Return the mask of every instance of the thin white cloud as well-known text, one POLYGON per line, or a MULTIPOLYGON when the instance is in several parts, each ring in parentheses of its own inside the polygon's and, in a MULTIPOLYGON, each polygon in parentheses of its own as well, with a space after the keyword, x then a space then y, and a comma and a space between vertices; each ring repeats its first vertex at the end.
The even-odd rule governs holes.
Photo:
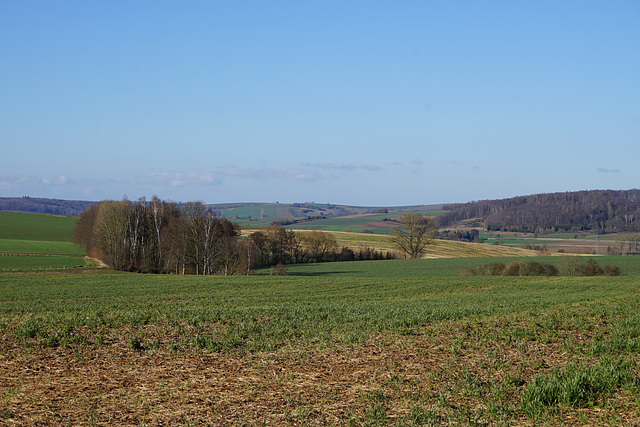
POLYGON ((63 175, 60 175, 53 178, 43 177, 45 178, 40 178, 40 180, 43 184, 48 185, 54 184, 55 185, 64 185, 70 182, 68 177, 63 175))
POLYGON ((72 191, 78 182, 71 179, 65 175, 61 175, 50 177, 43 177, 30 174, 21 174, 19 175, 0 175, 0 189, 4 195, 11 195, 15 196, 26 195, 38 195, 55 196, 60 197, 72 191))
POLYGON ((173 171, 169 172, 165 172, 143 176, 125 178, 124 181, 125 181, 131 184, 152 185, 168 185, 172 187, 178 187, 188 185, 204 185, 219 184, 222 180, 211 173, 193 172, 186 172, 173 171))
POLYGON ((217 172, 224 177, 233 177, 258 180, 273 179, 289 181, 301 181, 314 182, 321 178, 321 175, 314 171, 307 168, 292 168, 280 166, 269 168, 239 168, 232 166, 225 166, 218 169, 217 172))
POLYGON ((315 168, 336 170, 345 171, 363 170, 372 171, 378 171, 382 169, 377 166, 373 165, 369 165, 359 162, 346 164, 341 162, 332 163, 324 162, 317 163, 306 163, 302 166, 308 167, 315 168))
POLYGON ((132 176, 90 178, 75 178, 64 175, 46 177, 28 174, 0 176, 0 189, 4 193, 31 195, 36 194, 49 194, 61 196, 72 195, 71 197, 102 195, 106 195, 121 191, 143 194, 150 192, 157 193, 174 189, 182 189, 192 186, 215 187, 219 190, 229 185, 240 185, 241 181, 255 181, 261 183, 279 181, 295 183, 313 183, 323 180, 334 180, 342 176, 361 170, 374 172, 382 169, 378 167, 361 163, 313 163, 294 167, 282 166, 250 168, 233 165, 214 167, 209 171, 166 171, 144 175, 132 176))
POLYGON ((0 188, 9 189, 17 189, 28 186, 61 186, 74 183, 66 176, 62 175, 51 177, 40 177, 29 174, 23 174, 19 175, 6 175, 0 176, 0 188))
POLYGON ((422 160, 418 158, 414 158, 411 162, 412 165, 411 172, 418 175, 422 174, 422 168, 423 162, 422 160))

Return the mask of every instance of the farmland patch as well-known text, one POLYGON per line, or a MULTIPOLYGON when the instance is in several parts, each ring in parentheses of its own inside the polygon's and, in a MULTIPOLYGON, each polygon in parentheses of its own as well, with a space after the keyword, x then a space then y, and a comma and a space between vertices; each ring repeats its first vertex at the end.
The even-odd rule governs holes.
POLYGON ((41 241, 50 241, 73 242, 73 231, 78 217, 52 215, 21 213, 0 211, 0 239, 34 240, 41 241))
MULTIPOLYGON (((0 412, 6 424, 231 425, 266 424, 281 425, 417 425, 515 424, 560 425, 638 423, 637 353, 640 324, 637 317, 637 276, 610 278, 497 278, 397 278, 408 263, 399 262, 395 273, 376 272, 375 264, 354 263, 369 271, 370 278, 332 276, 302 277, 201 278, 102 273, 79 276, 0 276, 0 412), (555 403, 553 398, 538 406, 534 401, 540 385, 562 380, 573 372, 594 373, 607 382, 609 359, 625 369, 623 377, 595 390, 588 402, 555 403)), ((425 267, 441 260, 409 260, 425 267)))
POLYGON ((86 265, 83 257, 59 256, 31 255, 4 255, 0 254, 0 271, 42 270, 53 269, 57 269, 80 268, 86 265))

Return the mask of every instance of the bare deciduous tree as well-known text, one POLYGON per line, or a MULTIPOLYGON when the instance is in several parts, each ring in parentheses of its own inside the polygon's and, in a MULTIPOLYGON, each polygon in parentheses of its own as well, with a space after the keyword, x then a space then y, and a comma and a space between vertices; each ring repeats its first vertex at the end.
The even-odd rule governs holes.
POLYGON ((393 240, 396 245, 408 256, 415 259, 420 257, 424 251, 427 245, 431 243, 435 234, 436 228, 435 220, 431 217, 422 215, 415 213, 407 213, 397 217, 396 220, 402 225, 395 229, 393 240))

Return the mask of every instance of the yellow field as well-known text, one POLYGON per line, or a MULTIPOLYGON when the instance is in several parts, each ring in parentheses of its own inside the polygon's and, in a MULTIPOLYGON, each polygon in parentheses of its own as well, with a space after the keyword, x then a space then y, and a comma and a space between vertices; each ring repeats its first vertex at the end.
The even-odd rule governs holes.
MULTIPOLYGON (((435 239, 431 244, 427 246, 425 253, 422 258, 443 258, 466 257, 513 256, 538 256, 541 254, 536 251, 517 248, 475 243, 471 243, 441 240, 435 239)), ((336 238, 340 247, 345 246, 355 250, 362 247, 369 247, 384 251, 397 251, 392 241, 390 236, 358 233, 340 232, 331 232, 336 238)), ((402 256, 399 252, 397 256, 402 256)))
MULTIPOLYGON (((426 259, 439 258, 472 257, 494 257, 517 256, 540 256, 540 252, 518 248, 486 244, 472 243, 443 240, 434 240, 427 248, 422 258, 426 259)), ((325 232, 333 235, 336 239, 339 247, 347 247, 354 250, 367 247, 386 252, 390 251, 395 252, 398 257, 402 257, 402 255, 395 247, 390 236, 361 233, 345 232, 325 232)), ((243 229, 243 235, 251 234, 256 229, 243 229)), ((296 233, 304 233, 308 231, 296 231, 296 233)))

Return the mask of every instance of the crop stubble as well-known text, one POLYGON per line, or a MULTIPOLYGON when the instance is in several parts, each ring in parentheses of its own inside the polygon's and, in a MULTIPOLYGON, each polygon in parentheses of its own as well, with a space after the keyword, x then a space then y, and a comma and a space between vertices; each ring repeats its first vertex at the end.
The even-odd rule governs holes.
MULTIPOLYGON (((0 362, 1 394, 0 407, 8 425, 62 425, 92 423, 99 425, 207 425, 242 425, 264 423, 271 425, 341 425, 356 424, 398 425, 454 423, 459 424, 486 423, 533 424, 520 409, 519 398, 534 377, 571 363, 597 363, 587 350, 596 338, 603 340, 611 333, 611 318, 607 319, 600 308, 587 308, 586 317, 580 314, 581 308, 574 307, 567 318, 562 311, 543 312, 532 322, 530 312, 479 319, 440 322, 399 333, 375 334, 359 345, 341 345, 331 348, 304 345, 284 348, 271 352, 214 352, 186 349, 175 351, 131 348, 123 332, 115 330, 103 345, 57 347, 21 346, 9 335, 4 335, 0 362)), ((564 407, 550 417, 536 421, 541 424, 590 424, 638 422, 637 393, 622 388, 610 396, 600 396, 598 405, 584 408, 564 407)), ((145 344, 154 340, 172 341, 177 337, 161 337, 162 329, 151 326, 147 332, 145 344)))

